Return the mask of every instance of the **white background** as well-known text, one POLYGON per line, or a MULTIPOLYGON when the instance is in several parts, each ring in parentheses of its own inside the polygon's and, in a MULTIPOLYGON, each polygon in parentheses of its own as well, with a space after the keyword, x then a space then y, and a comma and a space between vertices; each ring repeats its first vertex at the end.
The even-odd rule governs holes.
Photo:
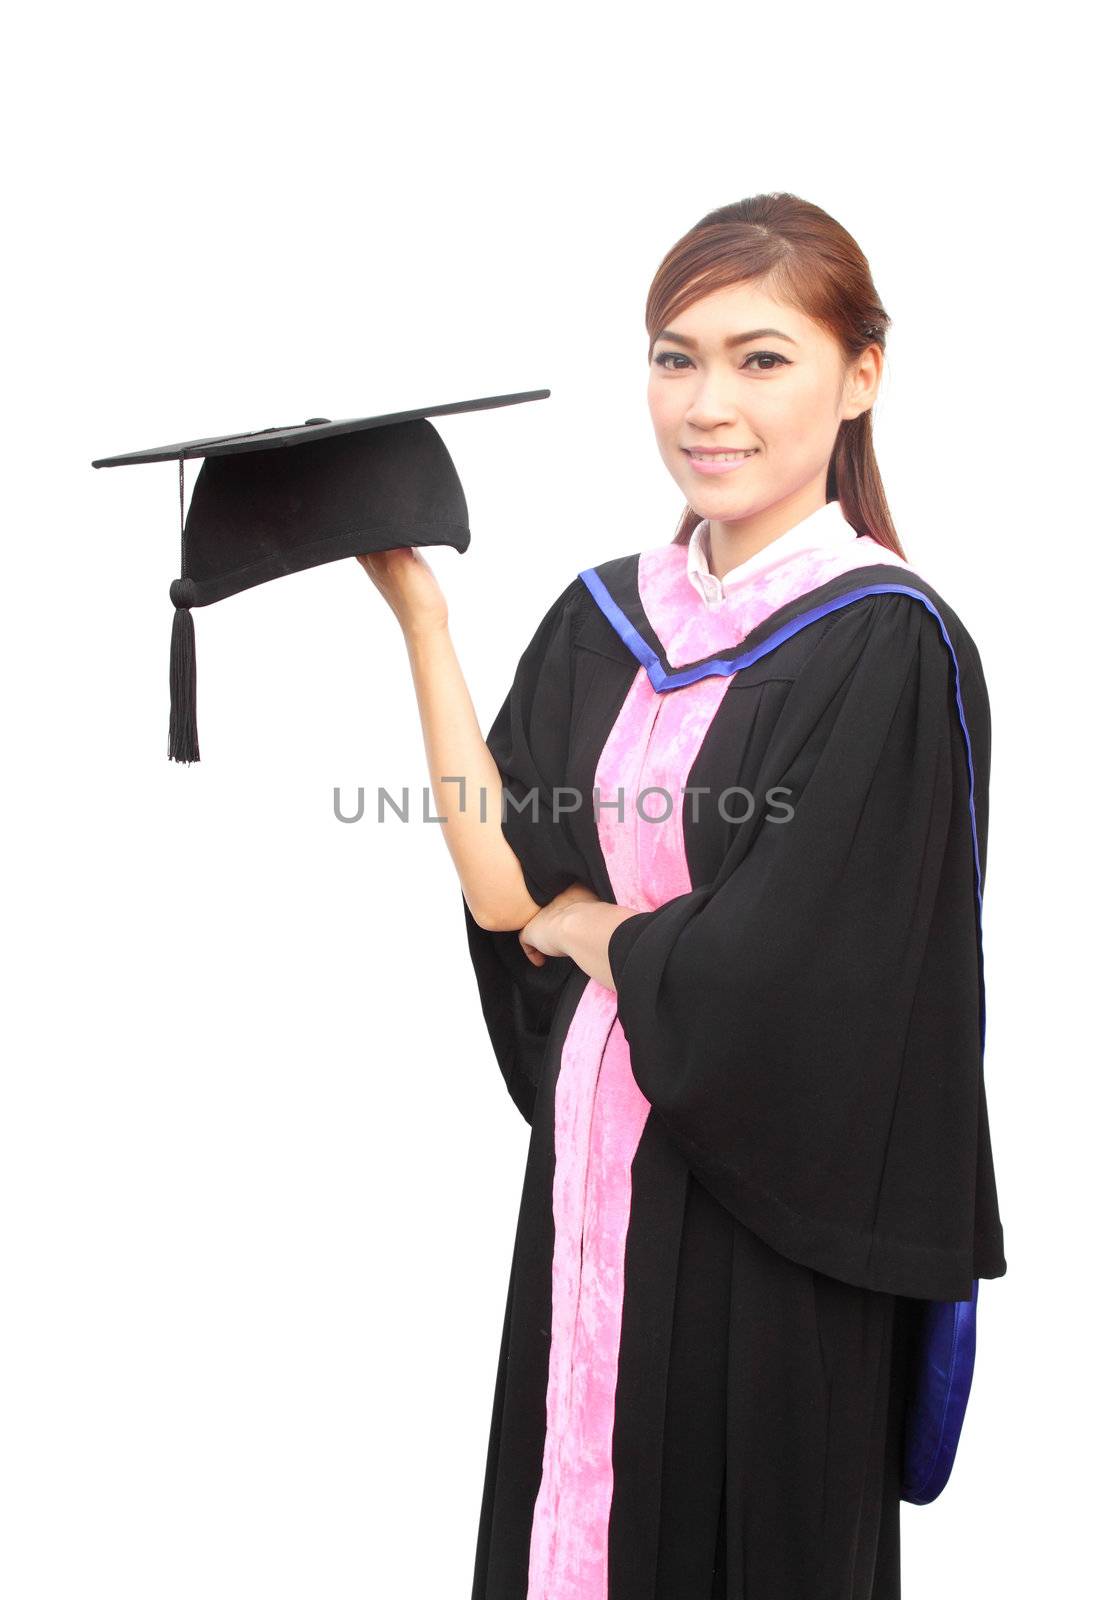
POLYGON ((166 761, 169 581, 178 574, 178 477, 173 463, 93 472, 92 458, 193 437, 547 387, 548 401, 441 421, 471 505, 471 550, 430 553, 450 601, 453 636, 485 730, 539 616, 579 568, 671 539, 681 501, 657 454, 645 402, 644 296, 663 253, 709 208, 767 189, 788 189, 824 206, 856 236, 894 323, 875 435, 888 497, 909 559, 957 611, 982 650, 995 724, 986 905, 989 1105, 1010 1272, 981 1286, 976 1380, 951 1484, 931 1507, 902 1507, 906 1597, 1100 1594, 1113 1574, 1115 1098, 1111 748, 1117 368, 1109 62, 1086 7, 941 6, 913 21, 902 8, 615 8, 249 6, 25 8, 7 39, 3 434, 6 1035, 0 1147, 0 1588, 6 1600, 468 1596, 498 1346, 528 1132, 493 1062, 468 959, 457 880, 436 825, 373 819, 377 785, 421 795, 428 777, 405 653, 394 618, 356 562, 334 563, 198 612, 200 765, 166 761), (362 824, 333 820, 334 786, 368 793, 362 824))

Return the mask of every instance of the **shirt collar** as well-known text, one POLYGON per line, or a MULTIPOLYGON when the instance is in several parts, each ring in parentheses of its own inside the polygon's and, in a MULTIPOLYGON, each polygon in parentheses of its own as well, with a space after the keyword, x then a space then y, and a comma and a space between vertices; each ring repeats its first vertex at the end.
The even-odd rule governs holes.
POLYGON ((858 537, 858 531, 845 520, 838 499, 818 508, 720 579, 710 571, 709 521, 704 518, 694 529, 688 545, 687 568, 689 579, 706 605, 710 608, 722 605, 727 587, 771 571, 794 555, 807 549, 839 546, 858 537))

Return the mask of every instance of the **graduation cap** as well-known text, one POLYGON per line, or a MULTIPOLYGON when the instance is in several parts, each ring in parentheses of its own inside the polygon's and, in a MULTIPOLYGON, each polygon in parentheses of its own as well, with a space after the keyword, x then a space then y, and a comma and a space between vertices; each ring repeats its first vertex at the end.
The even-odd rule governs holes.
POLYGON ((168 758, 181 762, 199 761, 196 719, 196 672, 193 607, 210 604, 253 586, 330 561, 394 547, 447 544, 463 553, 471 542, 466 501, 452 458, 428 417, 493 408, 549 397, 548 388, 342 421, 314 417, 301 424, 194 440, 93 460, 94 468, 179 460, 181 575, 169 585, 175 609, 171 642, 168 758), (184 460, 203 457, 187 511, 184 505, 184 460))

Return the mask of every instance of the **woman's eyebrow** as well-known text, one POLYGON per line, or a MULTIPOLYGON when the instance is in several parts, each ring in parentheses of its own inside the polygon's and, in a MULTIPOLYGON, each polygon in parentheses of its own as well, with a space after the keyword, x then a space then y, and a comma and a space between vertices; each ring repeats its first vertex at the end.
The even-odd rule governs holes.
MULTIPOLYGON (((773 328, 763 328, 731 336, 724 341, 725 347, 730 349, 737 345, 763 337, 776 337, 795 345, 797 341, 787 334, 773 328)), ((671 330, 662 330, 655 338, 654 342, 664 341, 675 342, 687 348, 694 349, 698 346, 696 341, 671 330)))

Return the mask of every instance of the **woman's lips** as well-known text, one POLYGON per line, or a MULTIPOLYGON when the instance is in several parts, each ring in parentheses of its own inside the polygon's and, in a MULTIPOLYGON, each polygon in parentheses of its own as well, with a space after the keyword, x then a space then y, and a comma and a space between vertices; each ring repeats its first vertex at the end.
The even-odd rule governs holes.
POLYGON ((758 450, 752 450, 738 454, 735 459, 729 460, 714 459, 701 455, 695 455, 686 449, 686 454, 693 468, 702 475, 709 476, 721 475, 734 471, 746 461, 753 458, 758 450))

